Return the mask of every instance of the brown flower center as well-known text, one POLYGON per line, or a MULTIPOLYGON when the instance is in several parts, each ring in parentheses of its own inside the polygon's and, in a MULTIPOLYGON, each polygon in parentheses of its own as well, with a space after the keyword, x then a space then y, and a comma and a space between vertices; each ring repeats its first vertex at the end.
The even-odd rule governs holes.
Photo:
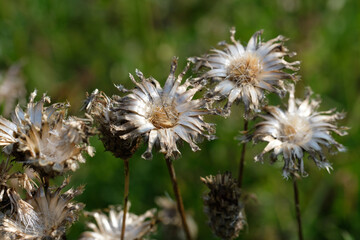
POLYGON ((258 57, 252 54, 248 54, 240 58, 231 61, 227 69, 229 75, 231 80, 235 82, 239 85, 246 84, 244 83, 249 83, 253 84, 257 82, 257 78, 259 74, 261 71, 262 67, 258 57))
POLYGON ((299 116, 288 116, 288 122, 282 125, 282 133, 283 141, 294 143, 299 145, 304 144, 310 141, 312 137, 312 130, 309 122, 305 119, 299 116))
POLYGON ((170 128, 176 125, 178 119, 179 113, 175 110, 173 106, 163 106, 159 107, 154 107, 151 114, 150 121, 157 129, 166 128, 170 128))

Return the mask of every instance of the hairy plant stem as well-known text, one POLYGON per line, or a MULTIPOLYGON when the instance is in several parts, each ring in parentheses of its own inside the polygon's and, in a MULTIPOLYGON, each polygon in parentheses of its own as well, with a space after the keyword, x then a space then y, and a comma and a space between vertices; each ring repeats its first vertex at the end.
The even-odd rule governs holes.
POLYGON ((168 158, 165 158, 170 176, 172 183, 174 193, 176 197, 177 207, 180 214, 184 231, 186 235, 187 240, 191 240, 191 237, 189 229, 187 223, 184 208, 182 199, 178 186, 175 171, 174 167, 172 163, 172 160, 168 158))
POLYGON ((121 240, 124 240, 125 232, 126 221, 126 217, 128 206, 129 187, 129 159, 127 158, 125 159, 124 160, 124 174, 125 179, 124 188, 123 213, 122 227, 121 234, 121 240))
MULTIPOLYGON (((242 144, 242 148, 240 161, 239 165, 238 182, 238 187, 241 188, 242 186, 243 175, 244 169, 244 165, 246 149, 246 142, 243 142, 242 144)), ((243 131, 246 132, 248 129, 248 120, 244 119, 244 127, 243 131)))
POLYGON ((293 175, 292 177, 293 181, 294 195, 295 206, 297 222, 298 232, 298 236, 299 240, 303 240, 302 226, 301 219, 300 207, 299 198, 298 186, 297 185, 296 176, 293 175))

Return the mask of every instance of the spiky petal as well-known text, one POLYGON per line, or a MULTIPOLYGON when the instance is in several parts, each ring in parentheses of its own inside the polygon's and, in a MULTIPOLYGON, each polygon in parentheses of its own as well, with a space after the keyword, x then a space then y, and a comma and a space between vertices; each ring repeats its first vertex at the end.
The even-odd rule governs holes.
POLYGON ((31 96, 25 112, 17 105, 11 121, 0 117, 0 145, 4 146, 4 152, 15 156, 17 161, 30 165, 41 173, 46 174, 51 176, 61 174, 65 171, 70 170, 75 171, 80 163, 86 162, 81 152, 85 151, 92 155, 93 153, 93 148, 89 146, 88 138, 92 134, 89 125, 91 119, 81 119, 74 117, 66 117, 66 110, 68 104, 55 103, 47 107, 43 106, 51 100, 45 94, 39 102, 35 102, 36 90, 31 95, 31 96))
POLYGON ((177 147, 177 141, 182 140, 190 144, 193 151, 199 150, 199 147, 195 144, 202 136, 211 139, 215 138, 212 134, 214 130, 211 124, 206 123, 203 119, 203 115, 212 114, 213 112, 209 110, 205 99, 192 99, 201 86, 197 85, 189 89, 190 85, 189 79, 181 85, 182 79, 189 67, 189 63, 183 72, 176 78, 175 73, 178 61, 174 57, 170 73, 162 89, 159 82, 152 78, 146 78, 140 71, 136 70, 136 75, 140 78, 140 82, 136 81, 130 73, 130 78, 136 86, 129 94, 119 100, 116 107, 118 120, 127 122, 117 128, 118 131, 126 131, 127 133, 120 136, 124 139, 133 139, 141 136, 145 137, 148 147, 142 157, 146 159, 151 159, 154 145, 160 145, 160 152, 165 154, 166 158, 175 158, 179 156, 180 152, 177 147))
POLYGON ((333 133, 343 136, 347 134, 347 127, 338 127, 336 124, 337 121, 344 118, 344 113, 335 112, 334 109, 327 111, 318 112, 317 110, 320 104, 320 100, 310 98, 312 93, 309 88, 307 94, 303 101, 295 100, 295 89, 294 85, 290 85, 288 107, 287 112, 275 106, 267 106, 265 109, 267 115, 259 115, 265 120, 257 124, 252 139, 256 142, 261 140, 269 143, 262 152, 254 158, 257 161, 262 161, 265 153, 272 151, 271 160, 276 162, 278 155, 282 155, 284 159, 283 176, 287 179, 291 173, 294 174, 299 173, 303 176, 307 175, 304 169, 304 165, 303 160, 305 151, 309 154, 309 158, 313 160, 319 168, 324 168, 329 171, 332 169, 331 164, 326 159, 323 147, 330 149, 334 148, 339 152, 345 151, 345 147, 337 142, 331 135, 333 133))
POLYGON ((239 41, 235 40, 235 27, 230 30, 232 44, 222 43, 226 46, 223 50, 213 49, 211 54, 200 58, 194 59, 199 62, 199 65, 208 69, 199 79, 211 79, 218 82, 215 87, 208 92, 207 97, 216 100, 228 99, 224 109, 224 116, 230 115, 230 108, 234 102, 243 102, 245 106, 245 117, 248 118, 252 117, 254 112, 260 112, 265 98, 265 92, 273 92, 283 97, 285 91, 284 82, 287 79, 296 80, 295 75, 282 71, 289 69, 295 71, 299 69, 294 66, 299 65, 299 61, 291 62, 287 62, 283 57, 296 55, 293 53, 289 53, 288 49, 283 45, 286 39, 282 35, 266 42, 262 42, 260 37, 263 31, 256 32, 250 39, 247 46, 243 46, 239 41))
POLYGON ((62 239, 68 227, 77 220, 78 212, 83 208, 83 204, 72 202, 72 199, 83 192, 83 188, 79 188, 75 190, 71 189, 61 195, 61 190, 66 186, 68 182, 64 181, 63 185, 54 191, 40 187, 36 190, 30 198, 24 201, 20 197, 17 193, 13 192, 12 197, 14 202, 16 202, 16 209, 15 213, 9 216, 4 216, 0 221, 0 232, 7 232, 15 239, 23 239, 34 240, 46 238, 55 239, 62 239))
MULTIPOLYGON (((87 213, 94 218, 97 223, 88 223, 87 225, 92 231, 84 232, 81 236, 79 240, 116 240, 120 239, 121 235, 123 214, 123 210, 119 207, 110 207, 109 216, 101 212, 87 213)), ((126 218, 125 234, 124 239, 127 240, 141 239, 150 232, 154 230, 155 220, 155 209, 151 209, 153 210, 149 210, 142 215, 138 216, 129 212, 127 213, 126 218)))

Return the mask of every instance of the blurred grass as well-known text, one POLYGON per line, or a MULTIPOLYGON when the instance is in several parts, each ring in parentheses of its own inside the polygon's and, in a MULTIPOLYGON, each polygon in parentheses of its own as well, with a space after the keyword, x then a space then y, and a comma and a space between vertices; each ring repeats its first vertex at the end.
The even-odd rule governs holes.
MULTIPOLYGON (((112 83, 133 87, 128 78, 128 73, 134 73, 137 67, 147 76, 151 75, 163 83, 168 75, 172 56, 179 56, 179 69, 185 65, 187 57, 201 55, 221 41, 229 39, 229 28, 235 25, 237 29, 237 37, 245 43, 256 30, 265 29, 263 39, 268 40, 280 34, 290 38, 287 46, 298 54, 294 59, 301 60, 301 81, 297 84, 298 96, 302 96, 302 87, 310 85, 323 99, 322 109, 336 108, 347 112, 347 117, 341 124, 352 127, 347 136, 338 140, 348 147, 348 152, 328 157, 333 164, 334 170, 332 175, 317 169, 311 161, 306 161, 306 168, 311 175, 299 182, 305 239, 355 239, 360 235, 359 180, 360 164, 358 147, 360 143, 359 123, 360 119, 360 55, 359 0, 302 1, 298 0, 278 0, 274 1, 256 0, 232 1, 179 0, 173 1, 154 0, 113 1, 87 0, 47 1, 43 0, 21 1, 0 1, 0 69, 4 70, 21 59, 25 61, 23 72, 29 92, 36 88, 41 92, 47 92, 55 102, 68 100, 72 104, 71 112, 77 115, 86 93, 98 88, 110 95, 117 93, 112 83)), ((257 202, 250 200, 246 210, 249 226, 240 239, 261 239, 296 239, 296 230, 291 182, 282 179, 280 166, 254 163, 252 158, 264 145, 249 147, 246 162, 244 185, 246 192, 256 194, 257 202)), ((230 170, 237 176, 237 165, 240 154, 240 148, 234 138, 242 128, 241 107, 233 107, 233 113, 229 119, 214 118, 210 119, 217 123, 217 140, 200 144, 203 151, 192 153, 187 145, 182 146, 182 158, 175 162, 185 207, 192 211, 199 226, 199 239, 215 239, 206 225, 206 218, 202 211, 202 195, 206 190, 198 177, 230 170)), ((105 208, 110 204, 122 204, 123 163, 105 151, 99 139, 93 137, 92 142, 98 153, 73 174, 72 183, 76 185, 86 184, 86 191, 77 199, 87 204, 86 210, 105 208)), ((167 192, 172 195, 171 185, 164 161, 160 154, 156 154, 152 161, 141 160, 142 147, 130 162, 131 175, 130 190, 131 210, 137 214, 155 206, 154 198, 167 192)), ((82 218, 69 232, 69 239, 77 239, 84 226, 82 218)), ((270 102, 280 103, 275 97, 270 102)))

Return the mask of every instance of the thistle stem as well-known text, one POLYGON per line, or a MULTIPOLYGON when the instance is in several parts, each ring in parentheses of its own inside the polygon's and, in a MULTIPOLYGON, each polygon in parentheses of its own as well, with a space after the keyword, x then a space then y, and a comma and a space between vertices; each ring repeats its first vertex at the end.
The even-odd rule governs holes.
POLYGON ((191 237, 187 223, 185 213, 182 199, 178 186, 176 177, 175 170, 172 163, 172 160, 168 158, 165 158, 170 176, 172 183, 174 193, 175 193, 177 205, 178 210, 181 217, 183 228, 186 235, 187 240, 191 240, 191 237))
POLYGON ((124 188, 123 213, 122 227, 121 234, 121 240, 124 240, 125 233, 126 219, 127 212, 128 208, 128 204, 129 188, 129 159, 127 158, 128 159, 124 159, 124 169, 125 179, 124 188))
MULTIPOLYGON (((243 175, 244 169, 244 165, 246 149, 246 142, 243 142, 242 144, 242 148, 240 161, 239 168, 238 183, 238 187, 241 188, 242 186, 243 175)), ((248 122, 245 118, 244 120, 244 131, 247 131, 248 129, 248 122)))
POLYGON ((294 195, 295 206, 297 222, 298 230, 298 236, 299 240, 303 240, 302 226, 301 219, 300 207, 299 198, 298 186, 297 185, 296 176, 293 175, 292 177, 293 181, 294 195))
POLYGON ((46 175, 46 176, 43 177, 43 185, 45 190, 47 190, 49 188, 50 184, 49 185, 50 180, 50 177, 46 175))

